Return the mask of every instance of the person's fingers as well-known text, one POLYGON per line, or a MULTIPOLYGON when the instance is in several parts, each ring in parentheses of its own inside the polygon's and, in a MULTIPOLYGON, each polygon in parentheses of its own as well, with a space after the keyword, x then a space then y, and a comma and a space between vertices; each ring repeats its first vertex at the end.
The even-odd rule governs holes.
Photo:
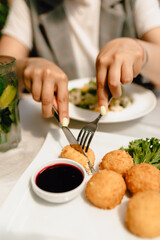
POLYGON ((30 92, 31 92, 32 84, 32 76, 31 78, 32 72, 32 68, 29 68, 29 67, 25 69, 24 72, 23 77, 25 88, 30 92))
POLYGON ((105 88, 106 84, 107 74, 107 67, 103 66, 97 65, 97 72, 96 76, 97 82, 97 92, 98 104, 100 108, 103 106, 107 109, 108 107, 108 96, 105 88))
POLYGON ((122 65, 121 72, 121 80, 122 84, 127 84, 132 82, 133 78, 133 67, 132 62, 131 64, 128 60, 127 64, 125 61, 122 65))
POLYGON ((142 61, 140 59, 136 59, 136 60, 133 65, 133 76, 134 78, 137 77, 137 76, 140 72, 141 71, 141 67, 142 61))
POLYGON ((106 91, 107 79, 107 74, 108 60, 107 55, 103 54, 103 51, 101 51, 98 56, 96 60, 96 75, 97 87, 97 91, 98 105, 101 112, 101 107, 103 112, 104 109, 104 113, 108 107, 108 95, 106 91))
POLYGON ((57 99, 58 109, 59 113, 60 121, 61 122, 63 126, 67 126, 69 124, 69 120, 68 107, 69 101, 68 84, 68 80, 65 74, 63 74, 65 73, 61 74, 61 78, 59 84, 57 86, 57 99))
POLYGON ((54 88, 54 84, 55 86, 53 78, 49 69, 46 71, 45 72, 43 76, 42 91, 41 97, 42 99, 42 112, 44 117, 48 118, 52 116, 53 115, 52 106, 53 102, 54 88))
POLYGON ((39 102, 41 99, 42 83, 42 70, 40 69, 35 69, 33 73, 32 82, 32 95, 34 100, 39 102))
POLYGON ((54 105, 56 109, 58 109, 57 98, 57 97, 54 93, 53 98, 53 105, 54 105))
POLYGON ((115 62, 111 65, 110 66, 108 70, 108 85, 111 93, 114 98, 117 98, 121 96, 121 84, 120 80, 121 76, 121 64, 119 62, 115 62))

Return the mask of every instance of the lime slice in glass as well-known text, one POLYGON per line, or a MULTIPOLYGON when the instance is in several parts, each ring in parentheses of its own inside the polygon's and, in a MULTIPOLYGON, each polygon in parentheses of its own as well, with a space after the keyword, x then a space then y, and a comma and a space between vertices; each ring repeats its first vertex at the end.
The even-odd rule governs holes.
POLYGON ((16 95, 17 90, 14 86, 10 85, 8 85, 4 90, 1 96, 0 97, 0 107, 5 108, 10 104, 15 97, 16 95))

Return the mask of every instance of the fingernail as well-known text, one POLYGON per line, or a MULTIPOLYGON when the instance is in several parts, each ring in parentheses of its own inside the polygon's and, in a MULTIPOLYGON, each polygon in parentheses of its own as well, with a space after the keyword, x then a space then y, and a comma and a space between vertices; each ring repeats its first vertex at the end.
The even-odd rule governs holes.
POLYGON ((62 122, 62 126, 65 127, 67 127, 69 123, 69 122, 68 118, 63 118, 62 122))
POLYGON ((106 113, 106 107, 105 106, 101 106, 100 109, 100 111, 101 115, 105 115, 106 113))

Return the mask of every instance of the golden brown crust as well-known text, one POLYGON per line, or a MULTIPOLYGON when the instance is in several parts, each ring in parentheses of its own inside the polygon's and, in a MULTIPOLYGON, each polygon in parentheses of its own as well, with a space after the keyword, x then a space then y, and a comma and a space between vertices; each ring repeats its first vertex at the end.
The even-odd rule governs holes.
POLYGON ((100 208, 105 209, 111 209, 115 207, 119 204, 120 204, 123 197, 126 191, 126 185, 124 180, 122 176, 114 171, 108 170, 104 169, 106 170, 101 170, 94 174, 88 182, 86 188, 85 195, 86 193, 86 198, 94 205, 100 208))
POLYGON ((129 153, 123 150, 115 150, 110 152, 109 152, 103 157, 102 161, 99 166, 101 170, 102 169, 106 169, 115 171, 123 175, 133 166, 133 159, 129 154, 129 153))
MULTIPOLYGON (((79 163, 84 167, 85 167, 86 170, 89 171, 89 168, 87 163, 87 159, 83 154, 78 151, 76 145, 71 145, 73 146, 68 145, 63 148, 60 156, 61 158, 65 158, 73 160, 79 163)), ((94 152, 89 148, 87 152, 88 153, 86 153, 90 160, 93 165, 94 165, 95 157, 94 152)))
POLYGON ((131 198, 127 207, 126 216, 126 225, 129 230, 133 233, 139 236, 149 238, 160 236, 160 194, 159 192, 151 191, 144 191, 146 192, 141 192, 137 193, 131 198))
POLYGON ((127 185, 128 190, 132 193, 140 192, 149 190, 160 191, 160 171, 154 166, 150 164, 145 163, 141 163, 132 167, 126 174, 125 176, 125 180, 127 185))

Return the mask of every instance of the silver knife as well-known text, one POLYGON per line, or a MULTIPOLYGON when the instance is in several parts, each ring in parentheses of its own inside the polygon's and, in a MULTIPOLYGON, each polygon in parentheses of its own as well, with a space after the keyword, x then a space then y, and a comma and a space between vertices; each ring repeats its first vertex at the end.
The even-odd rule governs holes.
POLYGON ((58 122, 58 123, 65 135, 70 145, 74 145, 76 144, 78 148, 78 151, 81 153, 87 158, 88 162, 87 161, 90 170, 92 174, 93 173, 94 174, 96 172, 90 160, 87 155, 81 147, 80 145, 72 133, 68 127, 63 127, 61 123, 60 124, 59 116, 58 112, 54 106, 52 106, 54 112, 54 116, 58 122))

